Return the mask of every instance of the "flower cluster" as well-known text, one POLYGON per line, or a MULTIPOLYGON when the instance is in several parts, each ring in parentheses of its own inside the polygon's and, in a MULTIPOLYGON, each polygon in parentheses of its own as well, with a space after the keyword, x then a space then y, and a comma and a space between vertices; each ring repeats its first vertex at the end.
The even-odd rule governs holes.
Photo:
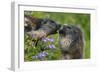
POLYGON ((41 52, 35 56, 32 57, 32 59, 38 59, 43 60, 43 58, 44 58, 49 55, 48 54, 47 52, 41 52))
POLYGON ((45 43, 46 44, 47 44, 45 47, 45 48, 50 49, 55 49, 56 48, 55 45, 51 44, 55 41, 54 40, 53 38, 42 38, 42 40, 41 41, 45 43))
POLYGON ((53 49, 57 48, 53 45, 51 44, 47 46, 49 47, 47 48, 53 49))
POLYGON ((55 49, 56 48, 54 44, 54 39, 53 38, 49 38, 45 37, 47 38, 42 38, 38 44, 39 47, 36 48, 41 49, 41 52, 34 56, 32 56, 33 61, 34 60, 36 59, 41 60, 43 60, 51 53, 47 51, 50 50, 51 50, 51 51, 55 49), (40 44, 40 45, 39 46, 39 44, 40 44))
POLYGON ((55 40, 52 38, 42 38, 42 41, 45 42, 53 42, 55 40))

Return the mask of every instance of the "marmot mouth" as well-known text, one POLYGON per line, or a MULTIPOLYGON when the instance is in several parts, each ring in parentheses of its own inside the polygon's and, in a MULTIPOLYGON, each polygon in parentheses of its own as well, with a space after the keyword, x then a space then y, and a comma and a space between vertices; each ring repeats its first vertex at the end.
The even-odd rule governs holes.
POLYGON ((64 30, 59 30, 59 34, 63 36, 67 35, 66 34, 64 30))

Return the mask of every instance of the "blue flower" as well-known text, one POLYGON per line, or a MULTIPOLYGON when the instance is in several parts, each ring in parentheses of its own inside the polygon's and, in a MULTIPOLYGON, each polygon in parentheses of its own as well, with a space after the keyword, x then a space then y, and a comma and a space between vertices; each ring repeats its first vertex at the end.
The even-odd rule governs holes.
POLYGON ((52 38, 42 38, 42 41, 45 42, 53 42, 55 40, 52 38))
POLYGON ((37 55, 32 57, 32 59, 38 59, 43 60, 47 55, 48 57, 48 53, 46 52, 42 52, 38 54, 37 55))
POLYGON ((44 52, 42 52, 38 54, 38 58, 43 58, 49 55, 47 54, 49 53, 44 52))
POLYGON ((47 39, 46 38, 42 38, 42 39, 43 42, 47 42, 47 39))
POLYGON ((55 40, 52 38, 48 38, 46 39, 50 42, 53 42, 55 40))
POLYGON ((57 48, 55 46, 50 44, 49 46, 48 44, 48 48, 53 49, 57 48))

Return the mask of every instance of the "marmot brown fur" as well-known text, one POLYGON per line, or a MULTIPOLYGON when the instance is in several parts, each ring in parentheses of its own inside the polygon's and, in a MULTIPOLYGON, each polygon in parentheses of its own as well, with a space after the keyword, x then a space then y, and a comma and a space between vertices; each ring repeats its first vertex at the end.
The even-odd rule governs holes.
POLYGON ((62 59, 82 59, 83 57, 83 48, 84 44, 83 40, 83 36, 82 32, 80 28, 73 25, 63 25, 59 31, 59 42, 62 55, 62 59))
POLYGON ((24 15, 24 31, 30 35, 31 36, 35 36, 33 38, 39 39, 47 36, 52 34, 56 34, 58 29, 60 28, 60 24, 58 24, 53 20, 46 18, 43 19, 30 16, 31 15, 24 15))

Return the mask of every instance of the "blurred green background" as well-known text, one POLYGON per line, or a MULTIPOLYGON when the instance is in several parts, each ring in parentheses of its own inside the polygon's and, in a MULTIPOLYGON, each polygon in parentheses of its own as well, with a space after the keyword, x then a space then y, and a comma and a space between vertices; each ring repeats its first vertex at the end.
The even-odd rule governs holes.
MULTIPOLYGON (((30 11, 25 11, 25 13, 30 13, 28 14, 34 17, 41 18, 48 18, 53 20, 56 21, 56 22, 62 24, 60 25, 66 24, 78 26, 82 29, 84 37, 85 46, 84 47, 84 59, 86 59, 90 58, 90 14, 76 13, 68 13, 54 12, 47 12, 33 11, 34 12, 30 11)), ((33 56, 40 52, 38 48, 37 50, 38 47, 34 47, 31 45, 32 43, 31 39, 26 35, 25 34, 25 38, 24 45, 25 43, 24 48, 25 46, 24 51, 24 60, 27 61, 33 61, 32 56, 33 56)), ((56 35, 47 36, 51 38, 52 36, 55 40, 54 45, 56 45, 56 50, 52 52, 51 50, 47 50, 47 53, 48 51, 50 55, 48 58, 47 56, 45 60, 56 60, 60 59, 61 54, 59 49, 58 40, 59 40, 58 38, 58 34, 54 34, 56 35)))

